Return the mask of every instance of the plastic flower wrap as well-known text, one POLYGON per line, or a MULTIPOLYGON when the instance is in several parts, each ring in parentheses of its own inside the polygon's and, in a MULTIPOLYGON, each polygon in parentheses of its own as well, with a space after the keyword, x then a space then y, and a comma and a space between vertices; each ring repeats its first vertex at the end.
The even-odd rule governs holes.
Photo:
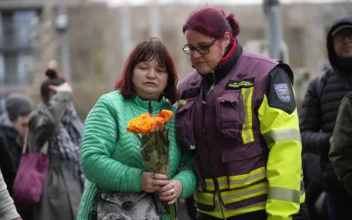
MULTIPOLYGON (((169 150, 168 129, 165 128, 165 125, 171 120, 173 116, 173 112, 168 110, 161 110, 158 114, 153 117, 150 113, 146 113, 139 116, 130 120, 128 123, 127 131, 135 134, 139 139, 141 143, 140 150, 144 160, 145 166, 152 171, 156 173, 161 173, 167 175, 169 175, 170 166, 169 161, 169 150)), ((172 220, 176 219, 173 214, 172 209, 170 205, 163 204, 154 193, 153 198, 156 202, 156 206, 157 210, 161 213, 163 208, 165 205, 170 215, 172 220)))

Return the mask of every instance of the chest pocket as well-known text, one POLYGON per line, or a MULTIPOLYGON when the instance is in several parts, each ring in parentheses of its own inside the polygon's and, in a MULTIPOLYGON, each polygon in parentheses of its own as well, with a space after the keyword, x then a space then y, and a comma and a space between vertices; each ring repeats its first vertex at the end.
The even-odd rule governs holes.
POLYGON ((187 99, 186 103, 178 107, 176 113, 176 134, 179 145, 184 148, 193 150, 195 147, 195 142, 193 130, 193 114, 195 103, 195 98, 190 98, 188 99, 187 99))
POLYGON ((235 92, 227 93, 216 99, 216 129, 224 138, 239 139, 241 138, 241 129, 244 121, 243 104, 242 97, 239 92, 235 92))

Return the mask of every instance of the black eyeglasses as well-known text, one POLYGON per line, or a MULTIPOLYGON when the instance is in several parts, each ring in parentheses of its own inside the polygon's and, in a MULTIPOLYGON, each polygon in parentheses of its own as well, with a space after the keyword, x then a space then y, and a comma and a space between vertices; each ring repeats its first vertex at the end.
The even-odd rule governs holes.
POLYGON ((209 48, 214 44, 217 39, 214 39, 210 44, 206 45, 202 45, 197 47, 193 47, 192 45, 187 44, 181 49, 188 55, 192 55, 195 50, 196 50, 200 53, 198 54, 204 55, 208 53, 209 53, 209 48))
POLYGON ((343 30, 338 32, 334 37, 334 39, 338 41, 343 41, 346 37, 348 40, 352 40, 352 30, 350 29, 346 29, 348 30, 343 30))

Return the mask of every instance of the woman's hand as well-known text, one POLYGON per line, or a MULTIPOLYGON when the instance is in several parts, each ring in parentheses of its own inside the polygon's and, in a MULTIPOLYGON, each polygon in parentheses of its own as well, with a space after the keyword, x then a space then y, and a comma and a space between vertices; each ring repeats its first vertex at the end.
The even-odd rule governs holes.
POLYGON ((142 178, 142 189, 144 192, 151 193, 157 191, 163 186, 169 184, 170 182, 167 175, 155 173, 148 172, 144 172, 142 178))
POLYGON ((168 184, 159 189, 160 200, 167 201, 169 205, 174 204, 177 200, 180 195, 181 195, 183 188, 181 182, 177 180, 171 180, 168 184))
POLYGON ((72 93, 73 91, 71 85, 68 83, 66 82, 64 83, 59 86, 49 85, 49 89, 50 89, 56 93, 57 92, 68 92, 72 93))

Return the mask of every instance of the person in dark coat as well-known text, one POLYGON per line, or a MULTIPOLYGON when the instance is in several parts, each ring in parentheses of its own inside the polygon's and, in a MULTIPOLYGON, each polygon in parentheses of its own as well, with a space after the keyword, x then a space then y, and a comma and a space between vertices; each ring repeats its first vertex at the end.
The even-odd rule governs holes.
MULTIPOLYGON (((338 181, 328 157, 331 144, 333 131, 340 103, 343 98, 348 92, 352 91, 352 16, 341 18, 335 21, 327 35, 327 47, 329 60, 332 67, 312 81, 309 85, 300 112, 300 126, 303 148, 303 152, 307 153, 312 153, 320 156, 321 181, 323 189, 327 192, 328 210, 329 218, 333 220, 336 219, 346 219, 342 217, 349 213, 352 206, 352 197, 347 196, 347 192, 338 181)), ((307 202, 311 212, 314 203, 314 199, 309 203, 310 193, 308 189, 307 194, 307 202)), ((311 177, 307 176, 308 180, 311 177)))
POLYGON ((333 134, 332 145, 329 154, 329 158, 340 183, 342 184, 344 188, 348 193, 346 196, 348 204, 351 204, 350 200, 352 195, 352 91, 346 95, 346 96, 342 101, 339 110, 336 123, 333 134))
MULTIPOLYGON (((28 129, 28 125, 29 117, 33 107, 32 99, 27 95, 19 93, 11 93, 6 99, 5 103, 5 107, 6 111, 0 116, 0 165, 3 175, 4 180, 7 186, 10 196, 12 196, 12 189, 13 185, 17 172, 20 161, 23 144, 23 138, 28 129)), ((25 220, 31 219, 31 209, 26 210, 18 210, 23 218, 25 220)))

